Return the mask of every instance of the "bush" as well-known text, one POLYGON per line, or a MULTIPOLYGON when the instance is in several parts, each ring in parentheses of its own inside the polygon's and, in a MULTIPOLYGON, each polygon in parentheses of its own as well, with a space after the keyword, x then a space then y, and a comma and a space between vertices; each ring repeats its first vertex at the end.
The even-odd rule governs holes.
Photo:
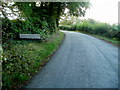
POLYGON ((91 34, 94 34, 104 36, 112 39, 116 39, 119 40, 120 36, 119 32, 120 34, 120 25, 112 25, 105 23, 98 22, 91 19, 87 19, 89 20, 82 20, 81 22, 77 22, 76 24, 70 26, 70 25, 65 26, 67 25, 61 26, 60 25, 60 29, 65 30, 70 30, 75 31, 76 30, 91 34))
POLYGON ((82 22, 84 23, 80 23, 76 25, 76 29, 80 31, 87 32, 93 33, 92 32, 93 28, 91 24, 92 23, 82 22))
POLYGON ((48 35, 50 30, 49 29, 48 25, 46 21, 40 22, 41 21, 37 21, 41 23, 37 24, 39 23, 33 23, 29 21, 25 20, 27 21, 17 20, 12 20, 6 19, 2 19, 2 39, 3 43, 6 42, 8 43, 10 40, 17 39, 19 38, 19 34, 39 34, 45 38, 43 39, 47 38, 45 39, 49 38, 46 36, 48 35), (44 27, 41 27, 42 26, 44 27))
POLYGON ((71 30, 71 26, 67 25, 63 25, 65 26, 59 26, 59 29, 64 30, 71 30))

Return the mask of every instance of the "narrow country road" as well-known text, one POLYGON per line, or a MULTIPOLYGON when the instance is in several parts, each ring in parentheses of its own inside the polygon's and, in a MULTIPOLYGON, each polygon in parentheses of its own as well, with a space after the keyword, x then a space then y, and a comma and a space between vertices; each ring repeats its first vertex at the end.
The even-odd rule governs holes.
POLYGON ((50 61, 46 64, 46 66, 42 68, 41 72, 32 79, 30 83, 25 87, 28 88, 118 88, 118 48, 106 42, 93 37, 85 34, 74 32, 67 31, 63 31, 66 35, 66 37, 64 41, 60 47, 57 51, 52 57, 50 61))

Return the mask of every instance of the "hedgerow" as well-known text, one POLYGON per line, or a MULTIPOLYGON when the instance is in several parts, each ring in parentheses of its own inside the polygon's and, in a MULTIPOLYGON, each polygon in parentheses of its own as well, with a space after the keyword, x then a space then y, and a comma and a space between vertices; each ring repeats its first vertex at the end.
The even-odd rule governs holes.
POLYGON ((66 25, 61 25, 59 28, 63 30, 68 30, 77 31, 75 30, 80 31, 81 31, 86 33, 98 35, 104 36, 108 38, 115 39, 119 40, 120 36, 119 32, 120 34, 120 25, 115 24, 113 25, 112 25, 105 23, 94 21, 91 22, 90 20, 84 20, 81 22, 77 23, 70 26, 66 25))

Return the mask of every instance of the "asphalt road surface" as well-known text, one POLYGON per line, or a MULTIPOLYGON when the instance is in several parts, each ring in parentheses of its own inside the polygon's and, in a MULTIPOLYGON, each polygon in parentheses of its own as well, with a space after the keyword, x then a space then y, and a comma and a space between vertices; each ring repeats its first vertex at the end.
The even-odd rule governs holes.
POLYGON ((118 48, 106 42, 93 37, 85 34, 75 32, 65 31, 64 32, 66 35, 66 37, 63 43, 57 51, 52 57, 50 61, 43 67, 39 74, 36 75, 26 87, 27 88, 118 88, 118 48))

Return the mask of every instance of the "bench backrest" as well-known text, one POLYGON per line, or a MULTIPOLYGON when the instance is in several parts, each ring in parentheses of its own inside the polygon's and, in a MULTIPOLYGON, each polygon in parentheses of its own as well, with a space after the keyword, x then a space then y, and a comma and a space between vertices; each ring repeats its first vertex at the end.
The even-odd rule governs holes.
POLYGON ((20 38, 23 39, 41 39, 40 34, 19 34, 20 38))

